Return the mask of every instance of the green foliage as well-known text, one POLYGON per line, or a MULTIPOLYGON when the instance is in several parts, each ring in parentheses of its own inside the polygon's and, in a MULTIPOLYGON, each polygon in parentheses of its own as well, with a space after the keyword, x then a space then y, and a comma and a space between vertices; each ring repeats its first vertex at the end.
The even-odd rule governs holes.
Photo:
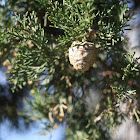
POLYGON ((127 26, 127 22, 129 18, 129 16, 124 16, 127 14, 124 14, 128 11, 127 4, 127 3, 123 1, 107 1, 109 0, 100 1, 96 0, 92 1, 84 0, 86 1, 81 1, 73 0, 75 1, 67 0, 62 4, 57 1, 53 3, 54 2, 50 1, 49 0, 50 4, 47 10, 48 10, 48 15, 50 20, 54 25, 55 28, 58 28, 64 30, 65 35, 58 38, 59 42, 64 45, 72 41, 76 40, 80 40, 84 37, 84 40, 88 40, 94 43, 102 48, 106 48, 108 46, 114 46, 114 44, 122 38, 123 30, 123 28, 127 26), (96 39, 93 35, 92 38, 88 33, 92 31, 96 33, 97 35, 96 39), (98 9, 103 9, 101 10, 98 9))
POLYGON ((131 98, 131 95, 135 95, 136 94, 136 90, 130 90, 117 87, 112 87, 113 90, 117 92, 117 96, 118 95, 121 100, 122 98, 122 100, 127 98, 131 98))
POLYGON ((136 80, 140 78, 140 73, 139 75, 140 67, 138 60, 140 59, 140 58, 134 58, 135 53, 133 53, 133 55, 128 54, 126 55, 125 56, 125 60, 128 61, 128 65, 124 68, 120 68, 123 70, 122 80, 124 81, 122 87, 112 87, 113 90, 117 92, 118 97, 121 99, 131 98, 131 95, 135 95, 136 94, 136 90, 130 90, 128 86, 128 81, 132 80, 136 80))
MULTIPOLYGON (((83 0, 67 0, 63 1, 39 0, 34 2, 36 2, 40 4, 44 10, 43 15, 39 17, 40 10, 36 12, 32 12, 30 11, 23 15, 21 14, 15 14, 13 21, 17 23, 2 31, 1 35, 0 44, 1 58, 6 54, 5 58, 7 59, 5 65, 8 69, 9 64, 12 68, 7 73, 13 92, 17 91, 25 88, 29 90, 33 100, 26 100, 30 106, 24 112, 20 112, 19 115, 30 117, 30 120, 39 120, 45 124, 45 131, 66 122, 66 135, 68 140, 83 140, 106 140, 110 139, 110 129, 115 128, 120 125, 126 113, 120 111, 120 103, 122 99, 127 102, 129 97, 135 101, 134 94, 139 101, 137 93, 139 90, 139 69, 138 58, 134 59, 134 55, 128 55, 124 46, 123 37, 124 27, 127 27, 127 22, 131 16, 126 15, 128 10, 126 1, 114 0, 110 1, 106 0, 83 0), (68 56, 68 50, 72 42, 77 40, 82 41, 88 41, 94 43, 96 47, 101 48, 95 63, 92 68, 85 72, 75 71, 69 63, 68 56), (59 35, 57 39, 55 35, 48 35, 48 34, 43 25, 47 23, 47 16, 52 24, 52 28, 57 28, 63 30, 63 35, 59 35), (45 16, 46 20, 42 24, 43 16, 45 16), (96 101, 96 96, 100 96, 100 100, 96 101), (91 96, 90 103, 86 99, 91 96), (4 46, 8 43, 8 47, 4 46), (91 104, 93 108, 89 108, 91 104), (8 42, 4 42, 5 39, 8 42)), ((140 109, 138 105, 136 109, 140 109)))
POLYGON ((138 61, 139 59, 140 61, 140 57, 138 58, 134 58, 135 53, 132 55, 128 54, 125 56, 126 58, 129 62, 129 64, 125 67, 127 68, 123 68, 124 74, 122 78, 122 80, 126 80, 127 78, 127 80, 131 78, 131 77, 135 78, 140 77, 140 65, 138 61))

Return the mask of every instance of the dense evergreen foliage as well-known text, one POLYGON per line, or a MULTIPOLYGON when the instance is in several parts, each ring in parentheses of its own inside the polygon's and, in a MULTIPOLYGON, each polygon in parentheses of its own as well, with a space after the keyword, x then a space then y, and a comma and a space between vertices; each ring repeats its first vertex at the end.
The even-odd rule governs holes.
POLYGON ((2 8, 1 13, 6 16, 1 19, 0 46, 0 53, 1 61, 6 68, 10 87, 13 95, 18 92, 20 97, 21 91, 28 92, 34 99, 26 98, 26 103, 30 104, 24 111, 18 113, 19 115, 28 117, 28 120, 41 120, 45 125, 45 132, 53 128, 55 129, 59 124, 64 124, 66 129, 66 139, 71 140, 109 140, 111 137, 111 130, 115 131, 115 128, 120 125, 125 117, 129 117, 133 118, 139 123, 140 107, 138 103, 140 99, 139 93, 140 89, 139 85, 140 83, 140 66, 138 62, 139 58, 134 57, 135 53, 131 56, 127 51, 127 41, 123 36, 124 30, 129 29, 127 23, 131 17, 128 6, 127 7, 128 1, 120 0, 65 0, 61 1, 47 0, 28 1, 28 0, 21 1, 16 0, 12 1, 10 0, 5 2, 12 7, 7 6, 6 10, 2 8), (68 55, 68 50, 72 43, 77 40, 81 42, 89 42, 94 43, 95 47, 99 50, 96 60, 93 66, 86 72, 76 71, 69 62, 68 55), (120 103, 125 103, 129 106, 125 110, 121 110, 120 103))

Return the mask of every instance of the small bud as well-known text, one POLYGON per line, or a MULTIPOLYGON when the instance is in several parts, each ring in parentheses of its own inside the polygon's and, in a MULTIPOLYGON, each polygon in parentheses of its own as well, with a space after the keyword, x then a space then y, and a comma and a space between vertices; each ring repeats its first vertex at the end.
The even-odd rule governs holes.
POLYGON ((7 52, 7 48, 4 48, 4 52, 7 52))
POLYGON ((30 41, 32 40, 28 40, 27 43, 29 46, 29 47, 33 47, 35 45, 30 41))
POLYGON ((8 61, 6 59, 3 63, 3 66, 8 67, 9 65, 8 61))
POLYGON ((13 54, 14 58, 15 57, 19 54, 15 52, 13 54))
POLYGON ((30 85, 34 82, 30 80, 31 81, 28 81, 29 86, 30 85))
POLYGON ((33 89, 29 91, 31 92, 29 93, 34 94, 35 92, 35 90, 33 89))
POLYGON ((59 122, 62 122, 63 120, 63 118, 59 118, 59 122))
POLYGON ((12 69, 12 66, 9 65, 7 68, 7 69, 9 73, 12 69))
POLYGON ((105 95, 107 93, 107 89, 104 89, 103 92, 105 95))

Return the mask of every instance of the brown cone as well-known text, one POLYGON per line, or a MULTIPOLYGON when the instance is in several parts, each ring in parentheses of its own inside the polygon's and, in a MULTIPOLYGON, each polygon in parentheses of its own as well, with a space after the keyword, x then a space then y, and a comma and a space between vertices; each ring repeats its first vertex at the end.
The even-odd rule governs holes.
POLYGON ((76 70, 82 71, 86 71, 94 64, 96 57, 98 53, 98 49, 95 47, 93 43, 87 42, 82 43, 78 41, 74 41, 69 49, 69 60, 70 62, 76 70))

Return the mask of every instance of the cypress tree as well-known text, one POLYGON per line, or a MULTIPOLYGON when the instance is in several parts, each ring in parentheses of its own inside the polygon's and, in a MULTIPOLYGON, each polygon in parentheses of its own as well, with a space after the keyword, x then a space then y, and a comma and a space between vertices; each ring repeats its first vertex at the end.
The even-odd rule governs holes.
POLYGON ((130 28, 127 23, 132 16, 129 14, 128 1, 120 0, 65 0, 61 1, 57 0, 36 0, 44 10, 41 18, 36 10, 20 14, 16 12, 11 20, 17 23, 3 28, 1 35, 0 44, 8 44, 7 46, 3 45, 0 46, 1 57, 6 59, 3 63, 6 67, 11 66, 7 72, 10 85, 13 93, 25 88, 29 90, 29 91, 34 100, 25 99, 29 105, 24 112, 17 113, 22 116, 28 116, 30 120, 42 120, 45 125, 44 131, 50 130, 58 125, 65 124, 66 132, 66 139, 71 140, 107 140, 111 138, 110 132, 120 125, 125 117, 133 118, 139 123, 140 107, 138 103, 140 98, 138 94, 140 81, 140 66, 138 62, 139 58, 135 58, 135 53, 131 56, 127 51, 127 41, 124 37, 124 31, 130 28), (121 109, 121 103, 126 103, 127 107, 125 111, 121 109), (5 55, 5 49, 7 49, 7 55, 5 55))

